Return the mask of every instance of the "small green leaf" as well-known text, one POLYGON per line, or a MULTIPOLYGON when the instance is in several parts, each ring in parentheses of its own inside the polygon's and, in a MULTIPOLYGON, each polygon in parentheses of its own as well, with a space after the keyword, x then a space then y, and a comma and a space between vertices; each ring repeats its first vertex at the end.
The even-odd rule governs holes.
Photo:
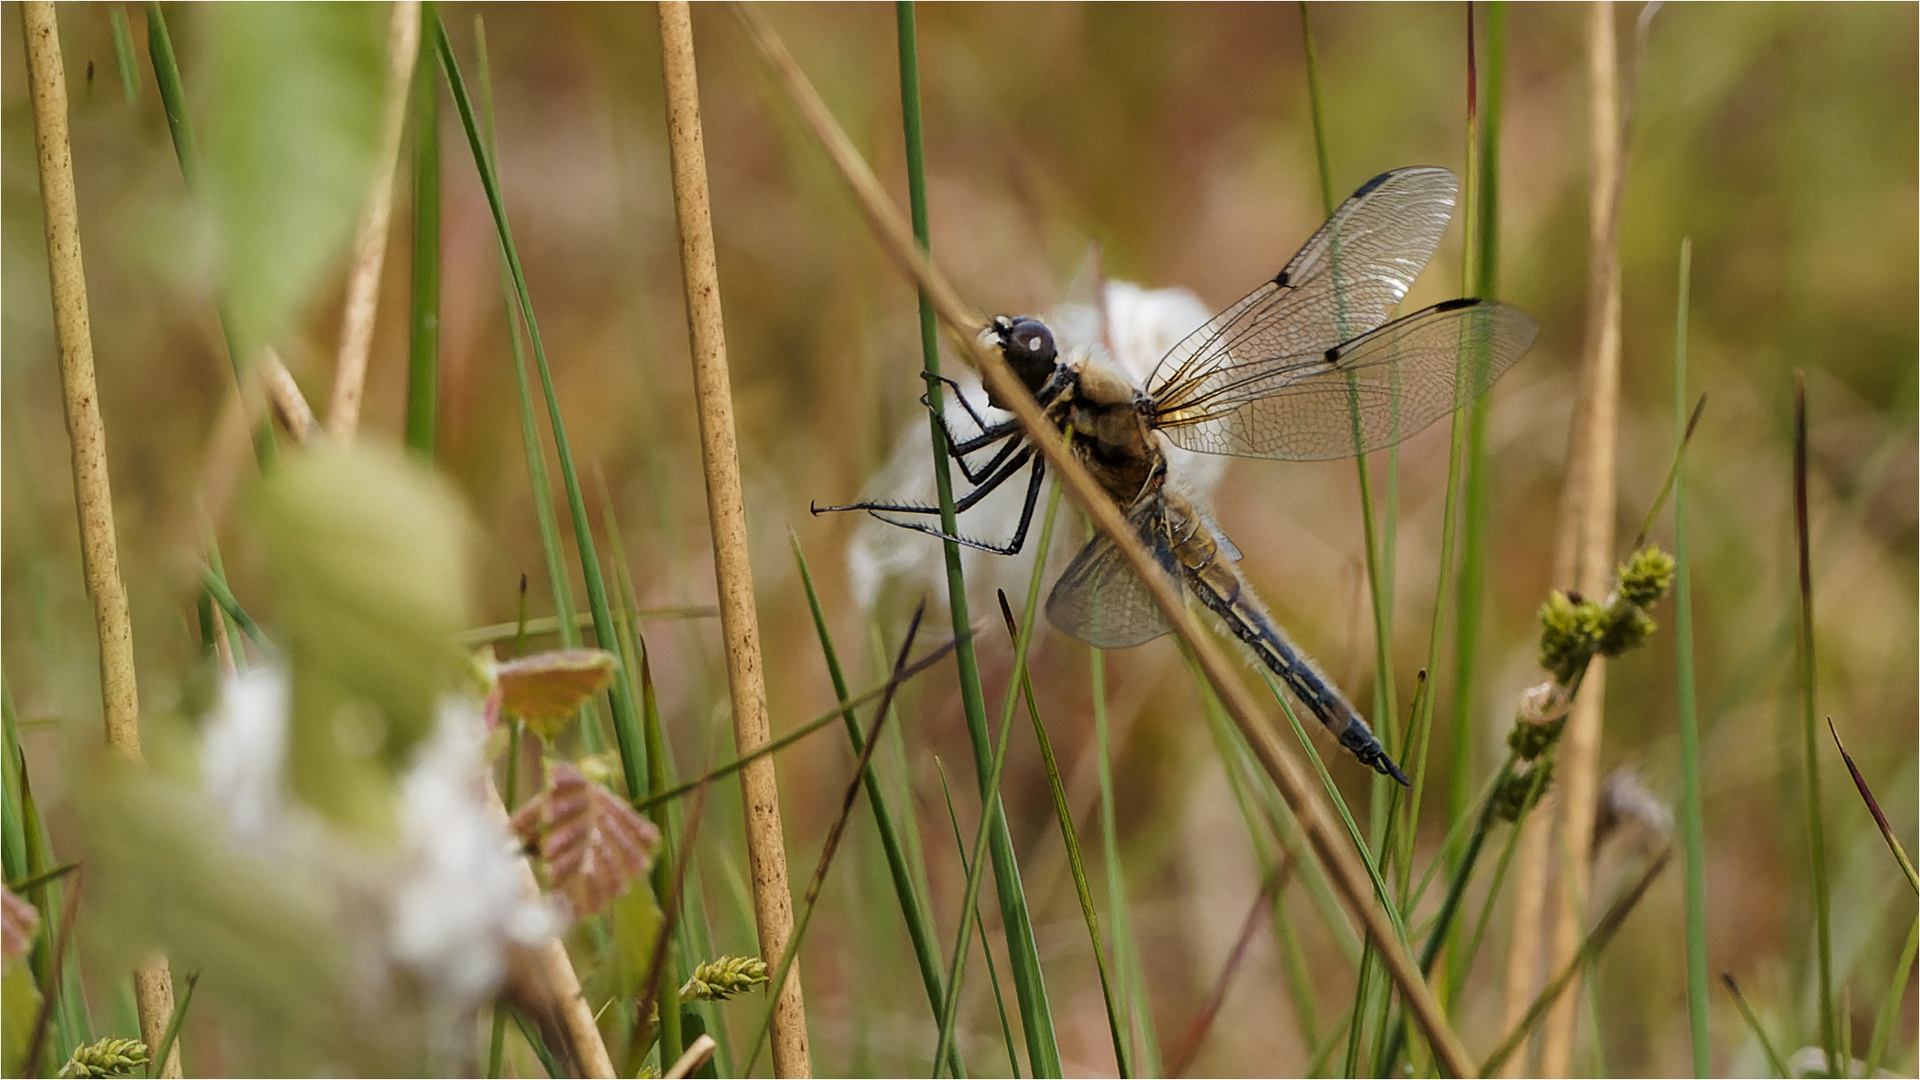
POLYGON ((26 1070, 24 1059, 43 998, 27 965, 9 965, 0 979, 0 1070, 9 1076, 40 1075, 37 1070, 26 1070))

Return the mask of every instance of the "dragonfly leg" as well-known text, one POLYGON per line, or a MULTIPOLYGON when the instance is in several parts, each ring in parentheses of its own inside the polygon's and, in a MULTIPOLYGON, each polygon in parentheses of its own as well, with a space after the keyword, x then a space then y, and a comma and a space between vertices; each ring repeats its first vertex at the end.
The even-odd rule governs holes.
POLYGON ((1045 471, 1045 458, 1033 457, 1031 474, 1020 519, 1010 540, 1002 546, 954 534, 949 534, 937 528, 916 522, 890 518, 877 511, 869 511, 877 519, 892 525, 912 530, 993 554, 1010 555, 1018 553, 1023 547, 1035 510, 1045 471))
MULTIPOLYGON (((1034 455, 1031 447, 1020 446, 1011 460, 1000 466, 996 472, 978 481, 975 487, 955 501, 953 507, 956 514, 970 509, 1020 471, 1034 455)), ((826 507, 810 506, 812 514, 861 510, 916 514, 939 514, 943 509, 937 505, 872 501, 852 504, 826 507)))
MULTIPOLYGON (((980 429, 985 430, 991 426, 969 400, 959 384, 950 378, 928 373, 922 376, 930 383, 937 382, 944 385, 952 391, 959 402, 980 429)), ((921 403, 931 409, 935 408, 930 401, 931 385, 928 392, 921 397, 921 403)))

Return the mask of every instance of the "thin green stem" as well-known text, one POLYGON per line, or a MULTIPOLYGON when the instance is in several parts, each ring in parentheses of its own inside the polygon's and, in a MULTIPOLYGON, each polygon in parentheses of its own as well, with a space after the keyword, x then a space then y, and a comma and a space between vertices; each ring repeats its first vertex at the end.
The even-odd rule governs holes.
MULTIPOLYGON (((1034 1075, 1045 1077, 1058 1076, 1061 1064, 1032 925, 1003 809, 996 795, 982 813, 991 833, 991 857, 1014 985, 1034 1075)), ((908 0, 896 4, 901 95, 910 216, 917 243, 923 253, 931 253, 927 204, 914 5, 908 0)), ((958 544, 943 541, 949 609, 958 646, 955 656, 962 702, 981 790, 985 798, 992 757, 985 703, 973 644, 964 636, 970 620, 958 544)), ((921 289, 918 301, 932 459, 942 530, 949 537, 958 531, 947 450, 939 419, 944 407, 939 372, 937 321, 930 297, 921 289)), ((948 983, 949 999, 958 997, 959 986, 948 983)))
POLYGON ((1738 1010, 1759 1044, 1775 1076, 1784 1079, 1794 1075, 1766 1032, 1750 1003, 1730 973, 1722 973, 1722 979, 1734 1000, 1738 1010))
MULTIPOLYGON (((423 35, 413 84, 413 174, 412 267, 409 318, 409 355, 405 444, 430 462, 435 455, 440 298, 440 229, 439 90, 431 68, 431 42, 423 35)), ((424 19, 433 20, 431 0, 423 12, 424 19)))
MULTIPOLYGON (((992 992, 1008 1058, 1010 1075, 1016 1078, 1020 1076, 1019 1058, 1004 1002, 984 922, 980 917, 976 901, 973 909, 974 919, 979 928, 978 938, 989 977, 992 992)), ((942 791, 952 830, 957 856, 960 860, 963 875, 971 872, 972 863, 967 859, 966 845, 959 824, 944 766, 936 754, 934 761, 941 783, 942 791)))
POLYGON ((1878 1010, 1869 1042, 1863 1075, 1867 1077, 1877 1077, 1889 1038, 1901 1014, 1900 1008, 1920 943, 1920 918, 1910 923, 1909 932, 1878 1010))
MULTIPOLYGON (((1673 498, 1674 509, 1676 685, 1682 790, 1680 820, 1685 859, 1685 915, 1687 939, 1687 979, 1692 1061, 1696 1078, 1710 1075, 1710 1063, 1704 823, 1700 771, 1700 746, 1694 668, 1690 561, 1684 474, 1679 468, 1682 455, 1677 448, 1673 498)), ((1682 240, 1679 259, 1674 368, 1675 446, 1683 446, 1686 438, 1686 352, 1690 289, 1691 238, 1682 240)))
POLYGON ((1794 493, 1800 598, 1799 671, 1802 710, 1804 810, 1816 935, 1818 999, 1822 1041, 1829 1062, 1839 1060, 1839 1023, 1835 1008, 1830 915, 1831 896, 1828 875, 1818 753, 1816 708, 1814 612, 1810 550, 1805 387, 1803 375, 1796 369, 1794 381, 1794 493))

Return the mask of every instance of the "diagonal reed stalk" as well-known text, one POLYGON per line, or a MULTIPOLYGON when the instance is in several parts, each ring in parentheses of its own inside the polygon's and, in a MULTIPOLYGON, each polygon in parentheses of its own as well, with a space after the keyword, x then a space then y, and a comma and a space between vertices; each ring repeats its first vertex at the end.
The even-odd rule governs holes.
MULTIPOLYGON (((129 604, 120 571, 104 427, 96 379, 68 124, 67 93, 54 5, 48 0, 33 0, 20 6, 47 250, 54 325, 79 524, 83 574, 95 617, 106 742, 114 751, 136 762, 143 760, 129 604)), ((137 968, 133 978, 142 1040, 150 1047, 159 1046, 173 1008, 173 988, 166 961, 162 957, 137 968)), ((159 1065, 163 1078, 182 1075, 177 1049, 159 1065)))
POLYGON ((351 441, 359 421, 392 213, 392 188, 409 102, 409 87, 420 50, 421 0, 394 0, 390 20, 388 70, 381 142, 374 177, 356 229, 327 425, 329 435, 339 441, 351 441))
POLYGON ((1810 545, 1805 378, 1802 371, 1795 369, 1793 387, 1794 419, 1793 493, 1800 608, 1798 667, 1802 710, 1804 815, 1815 926, 1820 1031, 1827 1062, 1841 1061, 1839 1023, 1835 1008, 1831 935, 1831 896, 1825 845, 1825 831, 1818 756, 1813 584, 1810 545))
MULTIPOLYGON (((990 831, 991 860, 1008 953, 1009 969, 1028 1049, 1030 1067, 1037 1078, 1061 1075, 1061 1062, 1031 918, 1003 806, 995 794, 984 808, 990 831)), ((911 0, 899 0, 896 12, 904 144, 914 251, 923 258, 931 255, 920 97, 915 7, 911 0)), ((918 291, 918 311, 927 399, 931 454, 942 531, 950 537, 958 533, 949 460, 940 418, 944 413, 944 386, 941 382, 936 307, 928 288, 918 291)), ((992 753, 983 691, 973 645, 969 639, 955 652, 958 681, 979 787, 985 797, 992 753)), ((956 639, 960 639, 970 617, 958 543, 942 540, 948 591, 948 605, 956 639)))
MULTIPOLYGON (((725 646, 736 747, 744 753, 765 744, 771 737, 750 560, 710 210, 690 10, 685 0, 669 0, 658 5, 673 195, 683 274, 723 639, 725 646)), ((755 915, 763 957, 787 957, 794 934, 794 917, 787 877, 784 836, 773 760, 767 758, 744 769, 741 780, 755 915)), ((784 976, 776 985, 772 1025, 774 1070, 780 1076, 811 1076, 805 1010, 798 965, 787 959, 784 976)))
POLYGON ((1386 913, 1374 903, 1372 884, 1308 777, 1279 743, 1239 674, 1240 670, 1186 606, 1176 585, 1153 559, 1114 503, 1072 454, 998 351, 983 346, 976 336, 985 323, 920 252, 910 231, 860 156, 757 9, 737 5, 738 14, 784 90, 851 188, 887 254, 925 290, 953 338, 966 352, 996 398, 1007 403, 1036 448, 1104 534, 1111 538, 1173 630, 1188 645, 1257 759, 1296 816, 1309 845, 1326 868, 1349 911, 1361 922, 1433 1048, 1440 1067, 1451 1075, 1468 1076, 1475 1068, 1386 913))
POLYGON ((1723 972, 1721 978, 1735 1002, 1737 1008, 1759 1045, 1775 1076, 1785 1080, 1795 1075, 1769 1037, 1746 996, 1730 973, 1723 972))

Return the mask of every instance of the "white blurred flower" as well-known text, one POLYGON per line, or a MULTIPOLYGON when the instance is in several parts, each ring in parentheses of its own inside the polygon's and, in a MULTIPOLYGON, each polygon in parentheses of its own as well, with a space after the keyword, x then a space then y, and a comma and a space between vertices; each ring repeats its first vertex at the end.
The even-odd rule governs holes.
POLYGON ((548 904, 524 891, 525 873, 518 844, 492 807, 485 770, 485 723, 481 704, 469 698, 448 696, 438 703, 435 731, 402 781, 401 858, 390 896, 390 943, 393 955, 455 1002, 477 1003, 492 993, 505 972, 505 945, 541 942, 558 931, 558 920, 548 904))
MULTIPOLYGON (((1171 347, 1207 321, 1211 313, 1192 292, 1182 289, 1148 290, 1127 282, 1111 281, 1105 284, 1102 304, 1066 303, 1047 317, 1061 357, 1070 363, 1089 362, 1108 365, 1141 386, 1171 347)), ((869 611, 888 586, 939 599, 946 595, 944 545, 865 515, 853 531, 848 554, 851 585, 858 603, 869 611)), ((916 416, 900 435, 887 464, 864 492, 861 499, 932 505, 936 500, 925 421, 916 416)), ((1037 547, 1044 504, 1038 509, 1024 549, 1015 556, 1001 556, 971 548, 960 549, 971 610, 986 611, 997 588, 1013 596, 1025 595, 1037 547)), ((1011 539, 1024 503, 1027 486, 1024 474, 1007 482, 958 518, 962 536, 1002 544, 1011 539)), ((1192 453, 1162 442, 1172 474, 1183 491, 1202 501, 1224 474, 1227 458, 1192 453)), ((1066 565, 1084 537, 1069 515, 1062 515, 1049 560, 1048 579, 1066 565)), ((967 370, 954 379, 966 397, 990 424, 1011 415, 989 407, 978 376, 967 370)), ((949 389, 945 395, 945 413, 950 429, 960 438, 979 430, 949 389)), ((953 472, 956 498, 969 490, 957 468, 953 472)), ((937 515, 919 519, 937 528, 937 515)))
POLYGON ((278 668, 257 668, 228 680, 204 729, 200 758, 205 792, 225 815, 234 845, 287 869, 328 883, 341 896, 341 937, 370 962, 368 987, 380 985, 387 968, 402 967, 427 990, 441 1015, 461 1015, 490 998, 504 975, 508 948, 543 941, 559 931, 559 919, 546 900, 528 890, 523 855, 488 787, 483 704, 465 696, 444 696, 437 705, 434 730, 400 780, 400 839, 394 847, 363 851, 364 842, 329 829, 317 813, 291 800, 283 786, 290 720, 288 675, 278 668), (374 926, 350 913, 380 912, 374 926))

